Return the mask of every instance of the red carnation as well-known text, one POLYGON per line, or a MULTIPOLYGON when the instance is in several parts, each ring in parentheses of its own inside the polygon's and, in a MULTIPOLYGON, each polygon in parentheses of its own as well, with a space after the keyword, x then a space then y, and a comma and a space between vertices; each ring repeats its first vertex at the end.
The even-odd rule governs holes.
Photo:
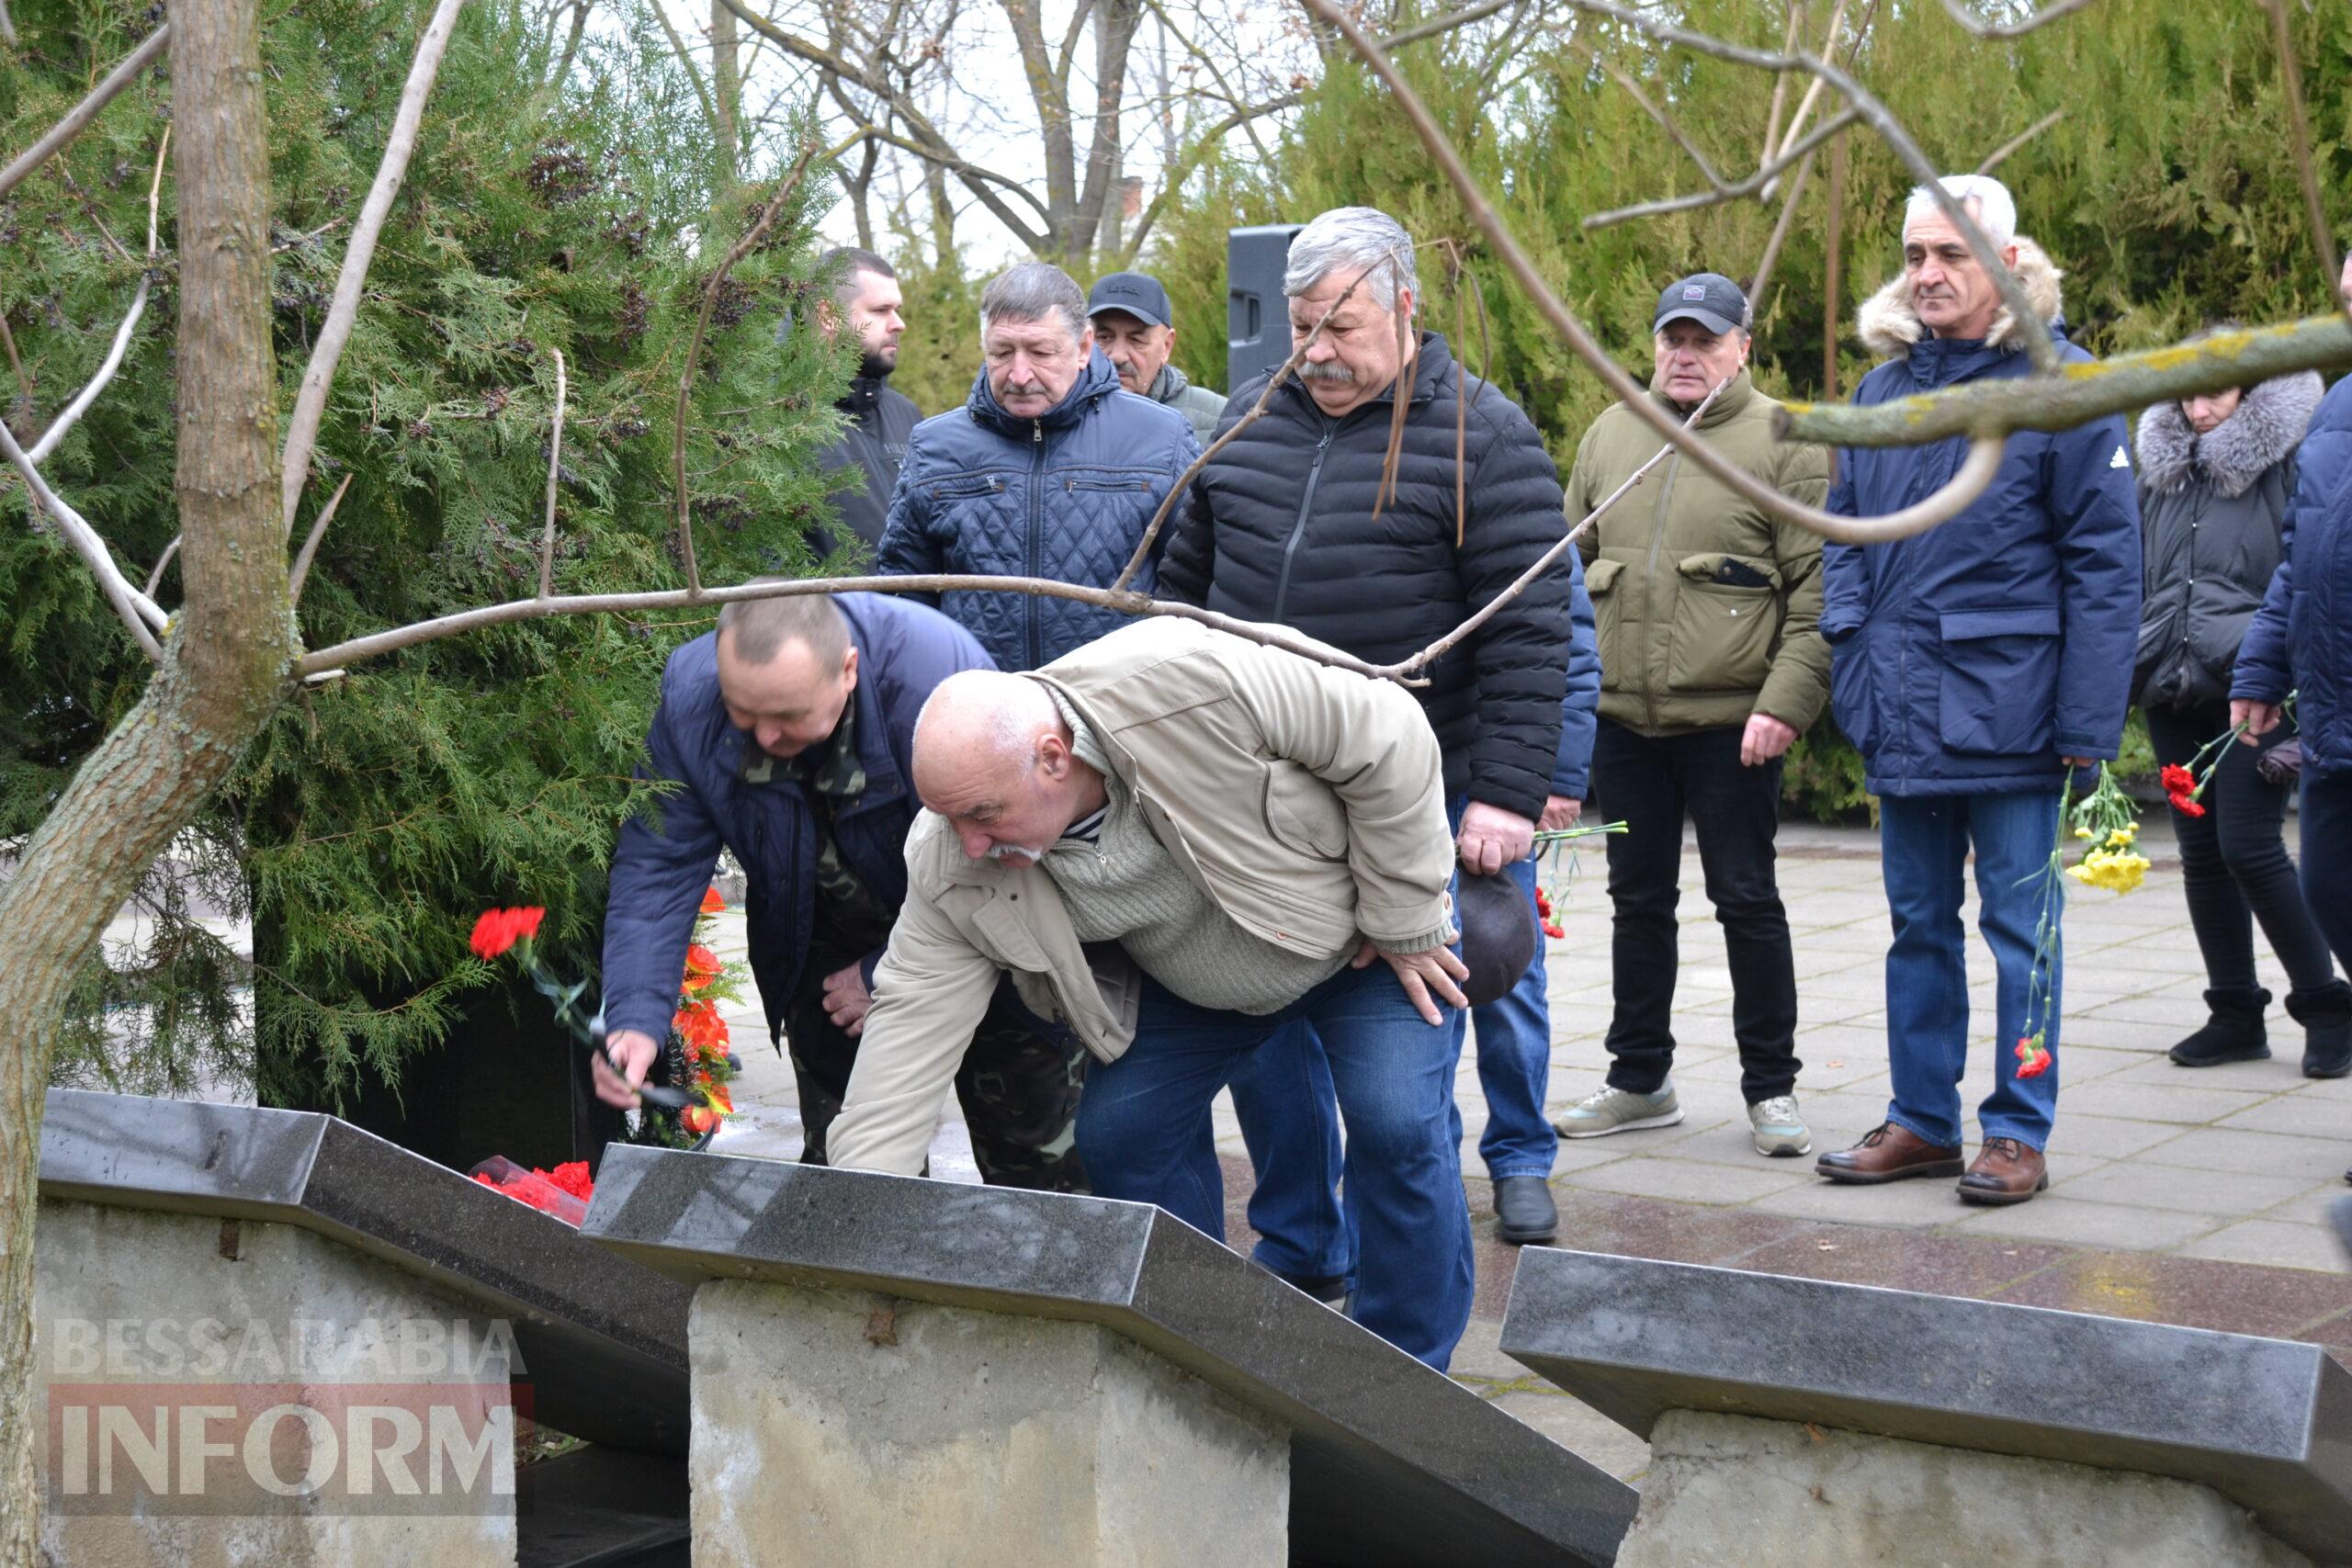
POLYGON ((508 910, 493 908, 483 912, 477 919, 469 938, 469 946, 475 954, 485 961, 494 960, 513 947, 517 934, 508 910))
POLYGON ((2196 778, 2188 767, 2176 763, 2163 765, 2160 774, 2161 785, 2168 795, 2194 795, 2199 787, 2196 778))
POLYGON ((2197 800, 2188 794, 2175 793, 2168 795, 2169 805, 2183 815, 2193 818, 2200 818, 2206 815, 2206 810, 2197 800))
POLYGON ((560 1163, 552 1171, 545 1173, 551 1184, 567 1193, 584 1201, 593 1199, 593 1185, 585 1160, 560 1163))
POLYGON ((684 989, 690 992, 704 989, 717 979, 721 968, 720 961, 711 950, 699 943, 690 944, 686 956, 682 985, 684 989))
POLYGON ((544 907, 525 907, 507 909, 506 913, 514 938, 524 941, 535 941, 538 933, 546 912, 544 907))
POLYGON ((726 907, 724 898, 715 886, 707 889, 700 907, 700 911, 705 914, 722 912, 726 907))

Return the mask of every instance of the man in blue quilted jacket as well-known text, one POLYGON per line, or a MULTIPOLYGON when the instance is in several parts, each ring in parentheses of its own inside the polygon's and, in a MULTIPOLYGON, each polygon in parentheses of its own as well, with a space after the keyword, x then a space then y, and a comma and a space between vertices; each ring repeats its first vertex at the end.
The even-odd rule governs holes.
MULTIPOLYGON (((1822 635, 1830 645, 1837 721, 1865 759, 1867 788, 1880 798, 1883 875, 1893 925, 1884 974, 1892 1096, 1885 1121, 1852 1148, 1822 1156, 1819 1174, 1841 1184, 1958 1177, 1958 1198, 1977 1204, 2022 1203, 2049 1184, 2044 1151, 2054 1120, 2060 1075, 2058 931, 2050 930, 2049 994, 2027 1022, 2030 979, 2041 937, 2042 886, 2069 775, 2116 757, 2124 724, 2143 589, 2137 500, 2124 422, 2111 415, 2063 432, 2011 434, 1991 485, 1951 521, 1908 539, 1826 549, 1822 635), (1962 910, 1972 849, 1982 931, 1998 972, 1994 1087, 1978 1109, 1982 1150, 1965 1168, 1961 1085, 1972 1033, 1962 910), (2012 1043, 2041 1028, 2052 1065, 2025 1077, 2012 1043)), ((1941 184, 1996 246, 2036 319, 2019 321, 1931 192, 1913 193, 1902 233, 1904 270, 1860 310, 1861 338, 1885 360, 1860 382, 1853 400, 1868 406, 1979 380, 2028 376, 2027 334, 2048 334, 2069 364, 2089 358, 2064 338, 2059 274, 2037 245, 2016 233, 2016 207, 2004 186, 1984 176, 1951 176, 1941 184)), ((1917 502, 1951 479, 1967 444, 1956 438, 1924 446, 1841 450, 1827 510, 1876 517, 1917 502)))
MULTIPOLYGON (((1108 588, 1135 552, 1152 516, 1200 449, 1190 423, 1179 411, 1124 390, 1109 360, 1097 350, 1083 292, 1068 274, 1047 263, 1022 263, 989 283, 980 301, 983 366, 963 407, 924 421, 913 433, 877 553, 877 570, 885 576, 939 573, 1034 577, 1108 588)), ((1124 624, 1118 613, 1070 601, 1024 594, 963 591, 923 597, 968 629, 1004 671, 1035 669, 1124 624)), ((1157 586, 1156 560, 1149 560, 1130 585, 1148 593, 1157 586)))

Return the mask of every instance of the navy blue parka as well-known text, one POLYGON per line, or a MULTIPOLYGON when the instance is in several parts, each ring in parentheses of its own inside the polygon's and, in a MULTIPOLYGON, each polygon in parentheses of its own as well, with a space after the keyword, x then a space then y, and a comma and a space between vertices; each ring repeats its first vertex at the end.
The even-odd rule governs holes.
POLYGON ((2306 768, 2321 776, 2352 773, 2352 378, 2339 381, 2324 398, 2298 452, 2299 477, 2281 525, 2282 559, 2239 649, 2231 696, 2276 705, 2293 691, 2306 768))
MULTIPOLYGON (((2139 516, 2125 422, 2112 415, 2064 432, 2012 434, 1989 487, 1956 517, 1909 539, 1863 547, 1831 545, 1825 551, 1826 602, 1819 629, 1833 647, 1833 695, 1838 723, 1863 755, 1869 791, 1896 797, 2057 789, 2064 777, 2061 756, 2114 759, 2125 722, 2142 599, 2139 516)), ((1949 481, 1963 461, 1967 442, 1956 438, 1920 447, 1842 448, 1826 509, 1853 517, 1884 514, 1916 503, 1949 481)), ((1934 339, 1907 320, 1917 341, 1862 379, 1853 401, 1868 406, 1979 379, 2024 378, 2030 365, 2013 332, 1985 340, 1934 339)), ((2038 281, 2021 253, 2020 281, 2045 284, 2048 315, 2056 317, 2055 272, 2038 281)), ((2048 326, 2068 363, 2090 357, 2048 326)), ((1864 311, 1890 310, 1887 290, 1864 311)), ((1907 318, 1898 295, 1890 309, 1907 318)))

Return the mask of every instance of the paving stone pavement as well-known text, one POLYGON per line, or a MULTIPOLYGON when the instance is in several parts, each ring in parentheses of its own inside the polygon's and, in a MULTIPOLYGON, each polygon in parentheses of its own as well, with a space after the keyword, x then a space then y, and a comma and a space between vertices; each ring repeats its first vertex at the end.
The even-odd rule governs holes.
MULTIPOLYGON (((2175 1067, 2164 1053, 2204 1017, 2202 967, 2188 923, 2169 824, 2150 813, 2142 840, 2154 863, 2143 889, 2124 897, 2069 885, 2060 1098, 2047 1194, 2010 1210, 1962 1206, 1949 1182, 1911 1181, 1878 1189, 1835 1188, 1814 1178, 1811 1159, 1764 1160, 1750 1150, 1730 1025, 1729 971, 1690 845, 1683 860, 1675 1081, 1687 1118, 1679 1127, 1562 1144, 1554 1182, 1564 1217, 1558 1245, 2048 1305, 2314 1341, 2352 1365, 2352 1267, 2323 1224, 2352 1163, 2352 1079, 2310 1081, 2300 1075, 2301 1030, 2273 1003, 2271 1061, 2193 1071, 2175 1067)), ((1883 1120, 1889 1090, 1882 964, 1888 930, 1874 831, 1788 823, 1781 835, 1781 879, 1792 932, 1800 992, 1800 1098, 1818 1150, 1844 1147, 1883 1120)), ((1647 1446, 1500 1355, 1496 1341, 1512 1266, 1511 1249, 1493 1239, 1491 1203, 1476 1149, 1486 1110, 1468 1051, 1458 1076, 1466 1190, 1479 1234, 1477 1314, 1453 1363, 1456 1378, 1621 1475, 1639 1477, 1647 1446)), ((1554 1043, 1550 1107, 1555 1115, 1601 1083, 1610 999, 1608 903, 1599 847, 1582 853, 1548 957, 1554 1043)), ((795 1157, 799 1135, 789 1069, 768 1052, 755 1000, 737 1014, 742 1115, 718 1140, 721 1151, 795 1157)), ((1973 897, 1967 912, 1972 1007, 1978 1034, 1962 1095, 1972 1111, 1992 1081, 1992 964, 1973 931, 1973 897)), ((1216 1129, 1228 1176, 1228 1239, 1246 1247, 1249 1168, 1227 1101, 1219 1099, 1216 1129)), ((935 1175, 977 1180, 953 1106, 932 1155, 935 1175)), ((741 919, 730 911, 719 933, 722 956, 741 957, 741 919)), ((2283 997, 2285 977, 2262 944, 2263 984, 2283 997)))

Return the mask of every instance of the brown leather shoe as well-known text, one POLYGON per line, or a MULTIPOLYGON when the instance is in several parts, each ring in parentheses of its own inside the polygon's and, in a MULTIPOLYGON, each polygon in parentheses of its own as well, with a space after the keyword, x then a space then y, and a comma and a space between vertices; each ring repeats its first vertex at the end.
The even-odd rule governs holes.
POLYGON ((1964 1201, 1979 1204, 2003 1205, 2025 1202, 2050 1184, 2044 1155, 2010 1137, 1987 1137, 1979 1154, 1957 1185, 1959 1195, 1964 1201))
POLYGON ((1878 1184, 1910 1178, 1948 1177, 1959 1174, 1963 1166, 1962 1146, 1931 1145, 1898 1124, 1886 1122, 1872 1130, 1850 1149, 1825 1154, 1815 1162, 1817 1174, 1832 1181, 1851 1184, 1878 1184))

